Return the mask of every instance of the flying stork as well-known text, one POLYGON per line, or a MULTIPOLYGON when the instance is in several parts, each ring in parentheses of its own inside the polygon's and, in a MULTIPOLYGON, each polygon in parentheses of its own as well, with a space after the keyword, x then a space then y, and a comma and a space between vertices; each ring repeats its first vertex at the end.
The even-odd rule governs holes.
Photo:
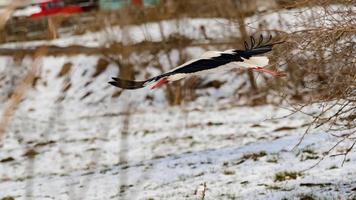
POLYGON ((151 89, 159 88, 160 87, 167 83, 175 81, 195 75, 202 75, 215 72, 228 70, 234 68, 240 68, 253 70, 255 71, 267 73, 275 77, 286 76, 284 72, 268 70, 269 69, 263 68, 268 65, 269 61, 268 57, 264 56, 255 56, 271 51, 273 46, 283 42, 270 43, 272 36, 265 42, 261 34, 258 43, 251 35, 250 40, 250 46, 245 40, 244 44, 245 48, 244 50, 236 49, 232 49, 224 51, 208 51, 201 55, 200 58, 194 59, 183 64, 167 72, 149 79, 142 81, 125 80, 117 77, 112 77, 113 80, 108 83, 114 86, 125 89, 138 89, 152 84, 151 89))

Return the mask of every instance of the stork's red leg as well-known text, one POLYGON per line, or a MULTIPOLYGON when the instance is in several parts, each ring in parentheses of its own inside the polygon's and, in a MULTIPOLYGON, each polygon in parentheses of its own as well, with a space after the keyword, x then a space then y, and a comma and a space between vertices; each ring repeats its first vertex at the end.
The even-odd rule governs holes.
POLYGON ((160 87, 169 82, 167 79, 168 78, 163 78, 159 80, 156 84, 151 87, 151 89, 155 89, 160 87))
POLYGON ((262 67, 254 67, 256 68, 252 68, 252 70, 260 72, 267 73, 275 77, 279 77, 286 76, 286 73, 285 72, 277 71, 269 70, 262 67))

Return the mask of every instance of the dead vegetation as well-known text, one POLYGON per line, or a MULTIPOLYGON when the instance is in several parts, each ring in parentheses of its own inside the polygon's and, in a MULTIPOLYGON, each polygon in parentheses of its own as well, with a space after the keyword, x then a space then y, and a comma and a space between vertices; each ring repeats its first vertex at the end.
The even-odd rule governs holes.
MULTIPOLYGON (((292 103, 295 112, 301 112, 313 118, 306 130, 305 135, 313 129, 323 126, 327 126, 330 131, 338 131, 340 134, 331 134, 335 137, 339 138, 339 142, 327 152, 324 152, 324 156, 317 162, 317 164, 327 156, 344 156, 343 163, 345 162, 347 155, 355 145, 356 141, 355 129, 356 127, 355 119, 356 107, 356 61, 355 56, 356 43, 355 38, 356 28, 356 22, 353 16, 352 5, 347 1, 342 2, 351 7, 323 7, 322 11, 313 16, 312 21, 305 21, 303 25, 305 29, 297 31, 289 35, 288 41, 292 44, 284 50, 286 57, 286 68, 290 74, 290 80, 286 84, 292 90, 288 90, 289 101, 295 99, 301 100, 298 105, 292 103), (350 147, 341 153, 335 153, 333 148, 344 142, 350 142, 350 147), (315 113, 308 112, 302 108, 317 102, 320 106, 320 111, 315 113)), ((317 5, 323 6, 322 1, 317 1, 317 5)), ((304 135, 297 145, 297 146, 303 141, 304 135)))
MULTIPOLYGON (((304 113, 314 118, 305 134, 313 128, 325 125, 330 126, 330 130, 341 130, 342 134, 333 136, 341 139, 321 158, 311 152, 305 152, 299 160, 320 159, 317 164, 327 156, 344 156, 343 163, 347 160, 347 156, 353 149, 356 143, 355 126, 356 107, 355 103, 356 77, 355 42, 356 24, 351 10, 334 10, 328 7, 333 1, 311 1, 306 4, 299 2, 290 4, 284 0, 281 4, 287 8, 325 6, 323 15, 315 16, 314 21, 304 21, 307 29, 289 33, 283 33, 276 31, 270 31, 280 38, 286 38, 287 44, 276 50, 274 57, 288 73, 288 80, 273 80, 263 77, 265 85, 259 85, 255 82, 256 78, 252 73, 247 74, 249 78, 245 85, 254 92, 248 92, 242 95, 251 97, 251 105, 270 103, 267 98, 268 94, 273 92, 283 100, 293 104, 296 112, 303 112, 304 107, 319 102, 322 106, 319 113, 304 113), (353 141, 349 147, 340 152, 334 152, 335 147, 344 141, 353 141), (312 26, 327 16, 331 17, 329 23, 318 26, 312 26), (342 17, 332 17, 336 14, 342 17), (263 94, 256 97, 256 93, 263 94), (297 102, 301 106, 295 106, 297 102)), ((48 52, 57 55, 62 53, 67 54, 74 54, 86 52, 90 54, 100 54, 104 57, 98 60, 92 79, 104 72, 110 63, 114 63, 119 69, 119 76, 128 79, 133 79, 137 73, 149 64, 154 66, 162 72, 168 68, 172 68, 188 60, 186 48, 192 46, 207 49, 214 47, 234 48, 250 35, 245 27, 245 17, 256 13, 256 6, 246 1, 244 5, 249 6, 245 13, 240 10, 235 12, 237 8, 232 2, 227 0, 218 5, 213 1, 206 1, 202 7, 197 11, 196 1, 178 1, 173 5, 141 11, 126 10, 118 14, 114 13, 97 13, 98 21, 108 21, 106 25, 123 25, 127 23, 134 24, 150 21, 174 18, 178 19, 186 17, 215 17, 231 19, 237 23, 241 38, 230 38, 223 42, 212 41, 206 36, 208 44, 201 44, 181 36, 164 38, 163 28, 160 32, 164 42, 154 42, 146 41, 139 44, 129 45, 108 41, 109 47, 94 48, 72 47, 68 48, 54 47, 31 50, 26 49, 15 54, 35 54, 34 61, 32 68, 12 94, 8 106, 4 111, 0 124, 0 141, 5 132, 11 118, 27 89, 36 80, 36 74, 32 71, 38 68, 38 59, 48 52), (133 52, 151 53, 153 58, 137 66, 128 59, 133 52), (171 55, 173 51, 177 51, 179 59, 177 63, 172 60, 171 55), (159 61, 160 56, 167 57, 168 67, 159 61)), ((169 105, 180 105, 190 101, 194 101, 198 96, 195 89, 201 87, 201 80, 197 78, 171 84, 165 88, 166 98, 169 105)), ((297 179, 303 173, 285 171, 275 174, 274 178, 275 182, 297 179)), ((66 19, 48 22, 48 31, 53 39, 58 37, 58 29, 61 23, 65 23, 66 19)), ((243 160, 250 160, 256 161, 262 157, 266 156, 266 151, 244 155, 243 160)), ((66 63, 59 72, 58 77, 67 77, 73 67, 71 63, 66 63)), ((125 126, 121 134, 125 143, 130 116, 128 115, 124 122, 125 126)), ((86 29, 80 27, 75 30, 100 30, 103 24, 94 24, 86 29)), ((206 88, 212 87, 219 88, 222 83, 213 82, 204 86, 206 88)), ((71 87, 71 82, 65 82, 63 94, 71 87)), ((227 175, 234 175, 235 171, 227 169, 222 172, 227 175)), ((125 154, 120 154, 120 162, 126 162, 125 154)), ((207 126, 218 126, 223 124, 208 123, 207 126)), ((119 97, 122 91, 118 91, 112 97, 119 97)), ((349 1, 336 1, 350 6, 349 1)), ((88 92, 82 98, 83 100, 92 94, 88 92)), ((10 162, 12 158, 0 161, 1 162, 10 162)), ((294 127, 286 127, 282 130, 290 130, 294 127)), ((276 159, 270 159, 274 163, 279 161, 276 159)), ((127 178, 123 174, 122 183, 127 178)), ((3 54, 10 54, 6 49, 3 54)), ((128 144, 122 143, 123 148, 128 144)))

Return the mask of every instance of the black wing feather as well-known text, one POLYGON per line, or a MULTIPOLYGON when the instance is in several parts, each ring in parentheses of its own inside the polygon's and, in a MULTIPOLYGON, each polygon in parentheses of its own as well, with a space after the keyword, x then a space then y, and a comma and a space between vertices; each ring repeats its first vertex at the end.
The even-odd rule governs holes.
POLYGON ((273 46, 277 44, 283 43, 284 41, 272 43, 269 42, 272 40, 272 36, 270 34, 270 36, 265 42, 262 35, 261 34, 259 40, 256 44, 256 41, 251 35, 250 40, 250 45, 248 45, 246 41, 244 42, 245 50, 235 50, 236 53, 240 56, 246 59, 247 59, 255 55, 263 54, 268 52, 272 50, 273 46))

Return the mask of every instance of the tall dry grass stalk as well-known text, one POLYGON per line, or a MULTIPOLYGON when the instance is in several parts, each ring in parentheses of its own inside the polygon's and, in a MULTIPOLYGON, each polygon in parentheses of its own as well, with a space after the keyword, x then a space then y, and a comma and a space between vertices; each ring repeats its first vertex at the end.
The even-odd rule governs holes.
POLYGON ((0 32, 3 29, 7 21, 8 21, 15 10, 16 8, 26 4, 29 1, 21 0, 14 0, 5 8, 4 8, 0 14, 0 32))
POLYGON ((5 133, 7 128, 9 125, 18 105, 20 104, 26 92, 26 90, 28 90, 35 80, 37 74, 38 74, 41 64, 40 62, 42 57, 46 54, 47 50, 47 47, 43 47, 38 49, 33 58, 33 61, 31 66, 28 72, 21 82, 20 83, 15 89, 7 103, 2 114, 2 118, 0 120, 0 141, 1 141, 5 133))

